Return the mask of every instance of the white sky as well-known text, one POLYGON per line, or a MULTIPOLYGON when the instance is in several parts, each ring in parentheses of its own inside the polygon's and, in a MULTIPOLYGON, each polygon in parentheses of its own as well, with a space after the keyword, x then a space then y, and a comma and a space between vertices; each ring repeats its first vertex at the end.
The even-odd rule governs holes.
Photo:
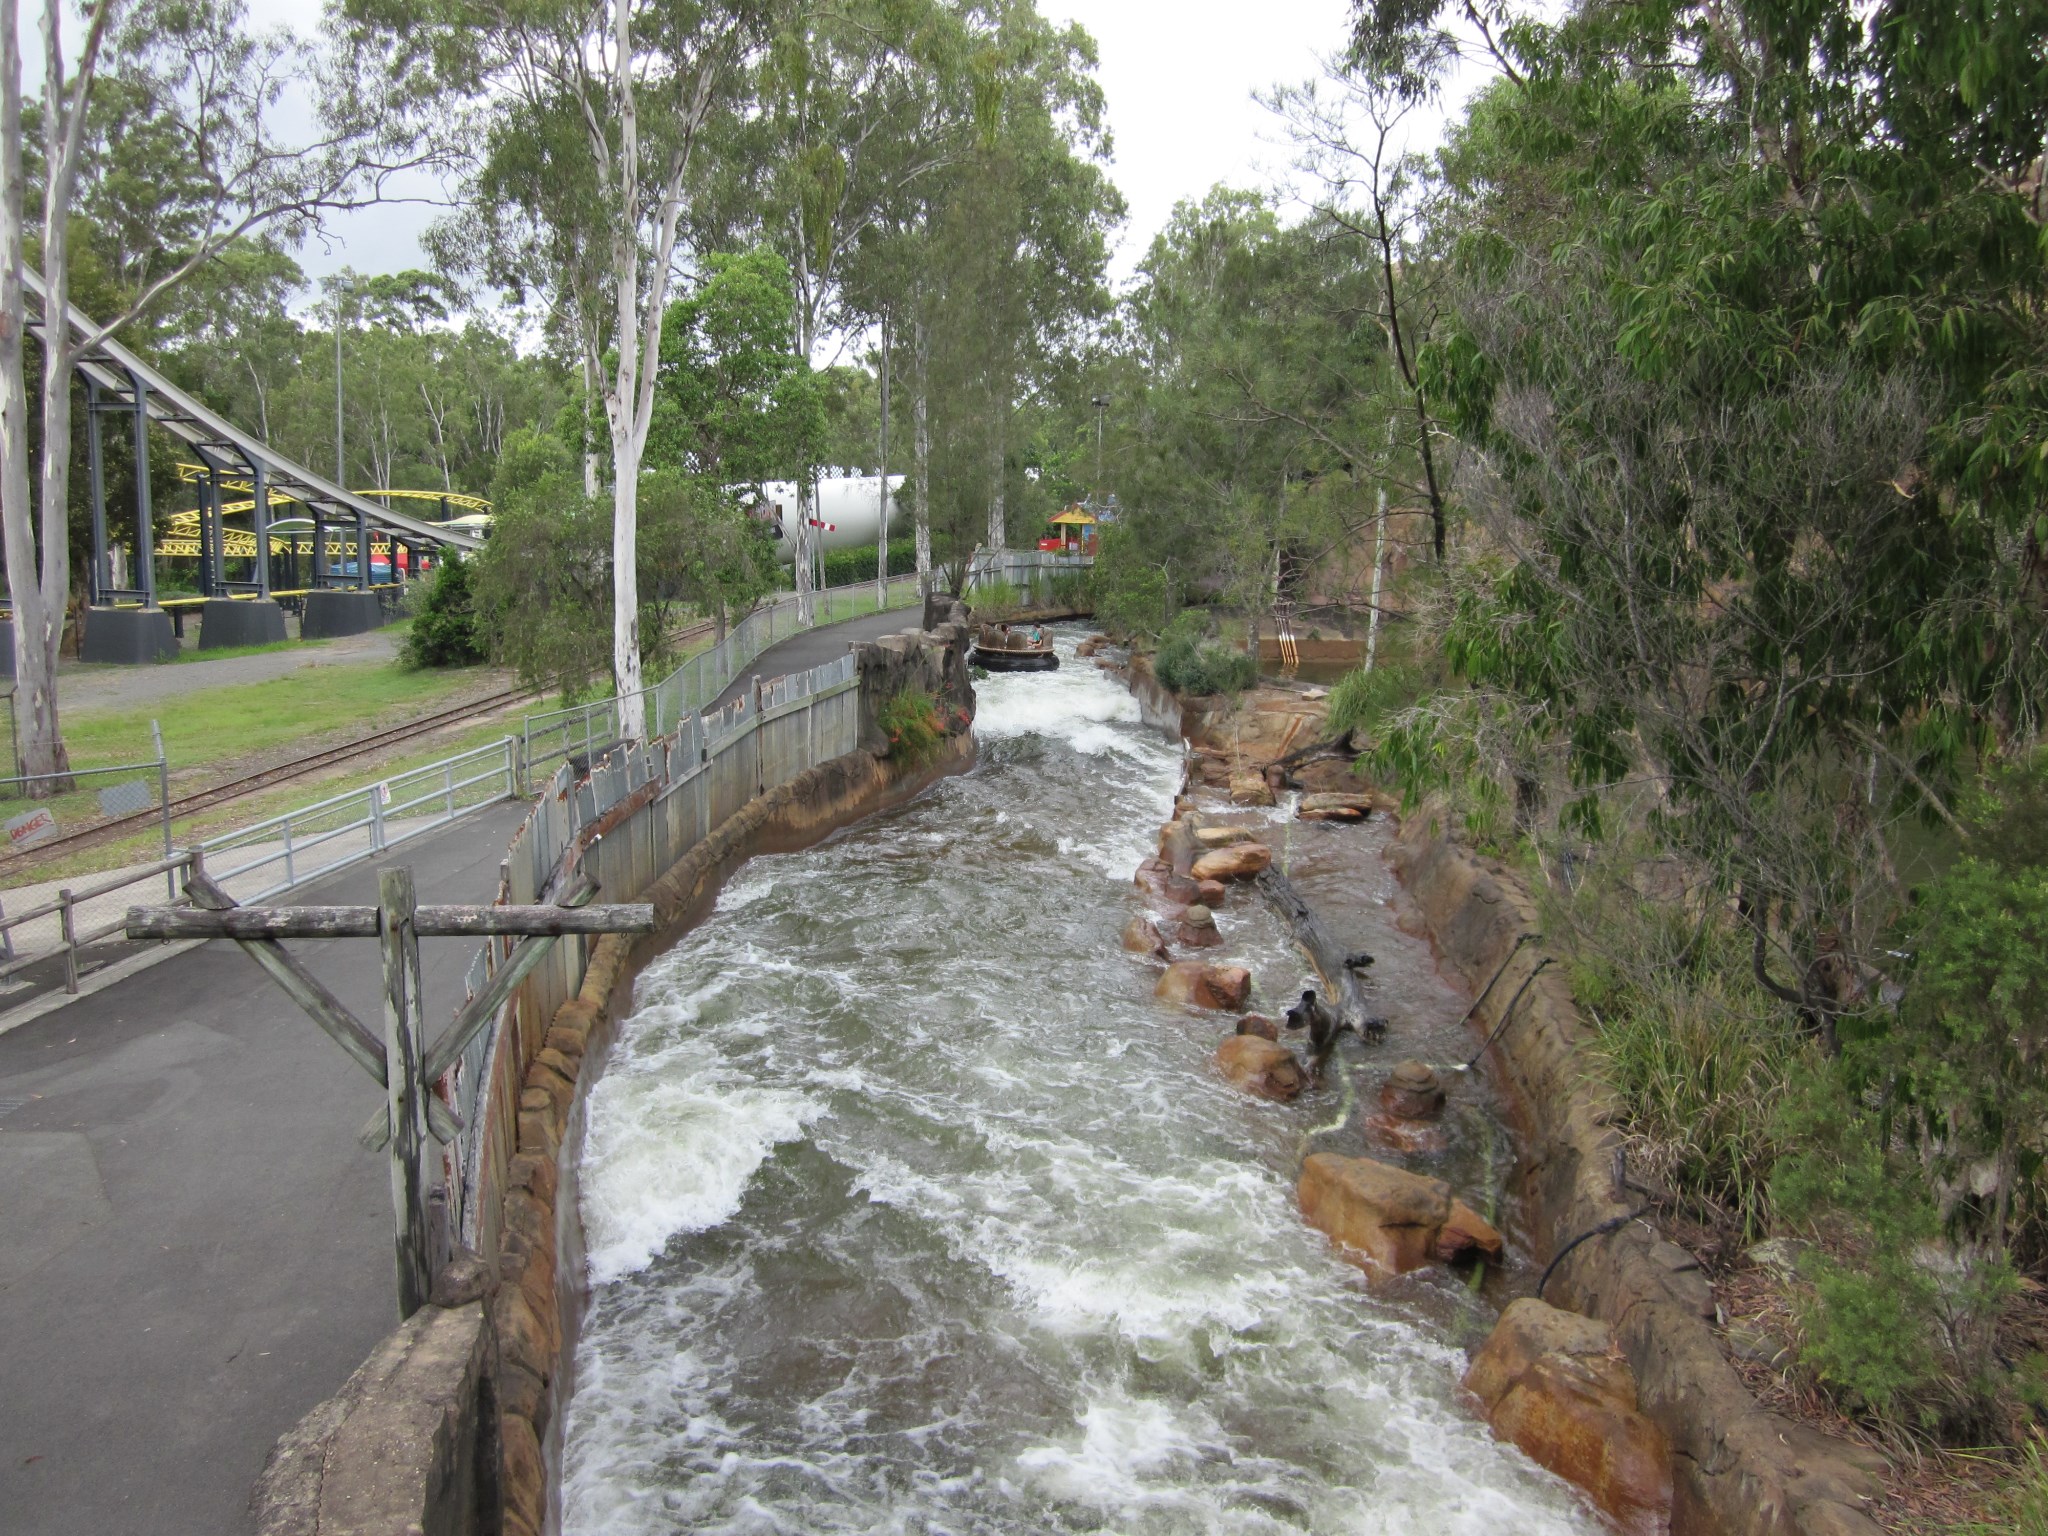
MULTIPOLYGON (((1111 174, 1128 203, 1129 217, 1115 244, 1113 275, 1126 280, 1179 200, 1199 197, 1217 182, 1259 188, 1287 178, 1291 157, 1273 116, 1251 98, 1254 90, 1304 80, 1317 71, 1317 56, 1336 51, 1345 39, 1349 0, 1056 0, 1040 0, 1041 11, 1056 21, 1077 21, 1095 37, 1101 54, 1098 77, 1106 94, 1114 154, 1111 174)), ((421 233, 444 210, 415 203, 376 207, 336 221, 325 243, 313 241, 296 254, 311 278, 348 265, 365 272, 390 272, 426 264, 418 244, 421 233)), ((246 0, 253 23, 311 30, 319 17, 319 0, 246 0)), ((26 85, 40 76, 40 51, 32 28, 24 37, 26 85)), ((422 177, 412 191, 433 198, 437 185, 422 177)))

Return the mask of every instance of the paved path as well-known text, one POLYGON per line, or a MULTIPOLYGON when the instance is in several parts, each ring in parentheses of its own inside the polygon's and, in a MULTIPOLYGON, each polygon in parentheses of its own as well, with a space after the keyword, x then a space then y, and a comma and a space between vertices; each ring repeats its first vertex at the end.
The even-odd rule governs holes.
POLYGON ((886 611, 803 632, 768 648, 724 691, 706 712, 721 708, 750 688, 756 677, 772 679, 838 659, 852 644, 917 628, 922 614, 919 607, 905 607, 886 611))
MULTIPOLYGON (((338 1387, 396 1322, 388 1172, 353 1139, 381 1092, 236 950, 217 943, 176 956, 0 1038, 0 1527, 12 1536, 223 1536, 249 1529, 245 1500, 275 1438, 338 1387)), ((504 848, 527 806, 508 802, 295 893, 301 902, 374 902, 382 864, 411 863, 424 901, 489 901, 504 848)), ((293 944, 295 950, 360 1018, 379 1016, 379 951, 369 940, 293 944)), ((421 946, 431 1019, 450 1017, 474 944, 444 939, 421 946)))
POLYGON ((141 666, 65 663, 59 671, 59 703, 66 712, 134 707, 180 693, 273 680, 308 668, 390 661, 396 656, 401 638, 390 626, 326 642, 215 660, 141 666))

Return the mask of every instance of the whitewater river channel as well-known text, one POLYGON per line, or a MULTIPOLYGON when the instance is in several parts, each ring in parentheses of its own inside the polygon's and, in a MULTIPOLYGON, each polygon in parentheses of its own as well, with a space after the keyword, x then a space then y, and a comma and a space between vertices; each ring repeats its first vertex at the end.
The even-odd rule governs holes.
MULTIPOLYGON (((1602 1529, 1569 1488, 1494 1439, 1460 1395, 1464 1340, 1484 1332, 1494 1309, 1445 1275, 1374 1289, 1299 1217, 1294 1189, 1303 1132, 1333 1112, 1334 1089, 1280 1107, 1224 1086, 1209 1059, 1232 1021, 1155 1002, 1155 966, 1118 945, 1137 900, 1131 876, 1171 811, 1182 751, 1062 634, 1058 673, 992 677, 978 685, 978 765, 804 853, 754 859, 729 884, 710 917, 646 970, 589 1102, 579 1175, 589 1294, 562 1421, 561 1529, 570 1536, 681 1533, 1381 1532, 1394 1536, 1540 1536, 1602 1529)), ((1394 928, 1391 879, 1362 830, 1313 827, 1267 811, 1276 848, 1316 854, 1372 908, 1400 1053, 1454 1059, 1464 998, 1437 976, 1425 943, 1394 928)), ((1217 915, 1229 943, 1202 957, 1251 967, 1257 1007, 1278 1013, 1305 973, 1284 929, 1246 892, 1217 915)), ((1346 1043, 1344 1059, 1369 1087, 1396 1057, 1346 1043)))

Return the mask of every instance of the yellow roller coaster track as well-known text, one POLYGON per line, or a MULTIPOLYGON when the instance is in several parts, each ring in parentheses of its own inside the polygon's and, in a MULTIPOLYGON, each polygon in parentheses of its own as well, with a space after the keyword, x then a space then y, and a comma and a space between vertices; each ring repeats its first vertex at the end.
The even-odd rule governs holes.
MULTIPOLYGON (((366 498, 394 498, 434 502, 471 513, 491 514, 494 505, 486 498, 466 493, 443 492, 388 488, 357 490, 353 494, 366 498)), ((254 483, 246 477, 222 477, 219 482, 221 489, 246 495, 250 499, 222 504, 222 515, 246 514, 254 510, 254 483)), ((209 478, 207 467, 180 461, 176 466, 179 478, 189 484, 209 478)), ((176 514, 168 521, 175 528, 181 519, 188 519, 196 529, 198 513, 191 511, 176 514)), ((271 505, 294 503, 298 498, 273 490, 270 495, 271 505)), ((247 553, 253 555, 253 540, 247 553)))

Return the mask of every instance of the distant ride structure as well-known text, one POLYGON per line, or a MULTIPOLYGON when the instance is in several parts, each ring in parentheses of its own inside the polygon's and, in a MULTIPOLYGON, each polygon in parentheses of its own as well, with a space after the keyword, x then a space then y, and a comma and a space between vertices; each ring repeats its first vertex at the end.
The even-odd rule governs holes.
MULTIPOLYGON (((187 553, 198 561, 198 597, 170 602, 201 608, 203 649, 286 639, 281 596, 298 601, 304 639, 358 633, 383 623, 384 604, 374 580, 380 541, 387 573, 416 567, 447 549, 475 551, 486 534, 468 518, 438 522, 394 510, 389 500, 419 496, 440 500, 440 493, 380 491, 386 505, 346 489, 277 452, 165 378, 73 306, 67 323, 80 349, 72 365, 86 387, 87 482, 92 524, 81 660, 129 663, 164 661, 178 652, 171 618, 157 590, 158 532, 151 504, 149 426, 154 423, 181 441, 197 460, 188 479, 197 489, 198 507, 168 520, 161 553, 187 553), (129 422, 135 464, 134 549, 129 582, 117 585, 105 485, 102 430, 109 417, 129 422), (270 509, 288 501, 306 509, 273 531, 270 509), (225 522, 230 506, 251 516, 250 529, 230 529, 225 522), (282 553, 290 579, 282 587, 274 583, 274 563, 282 553), (231 557, 249 562, 246 577, 227 574, 231 557), (293 521, 308 525, 302 539, 293 521)), ((39 312, 47 296, 38 273, 25 271, 24 283, 39 312)), ((42 339, 45 321, 39 313, 27 323, 30 334, 42 339)), ((448 493, 447 502, 478 501, 448 493)))

